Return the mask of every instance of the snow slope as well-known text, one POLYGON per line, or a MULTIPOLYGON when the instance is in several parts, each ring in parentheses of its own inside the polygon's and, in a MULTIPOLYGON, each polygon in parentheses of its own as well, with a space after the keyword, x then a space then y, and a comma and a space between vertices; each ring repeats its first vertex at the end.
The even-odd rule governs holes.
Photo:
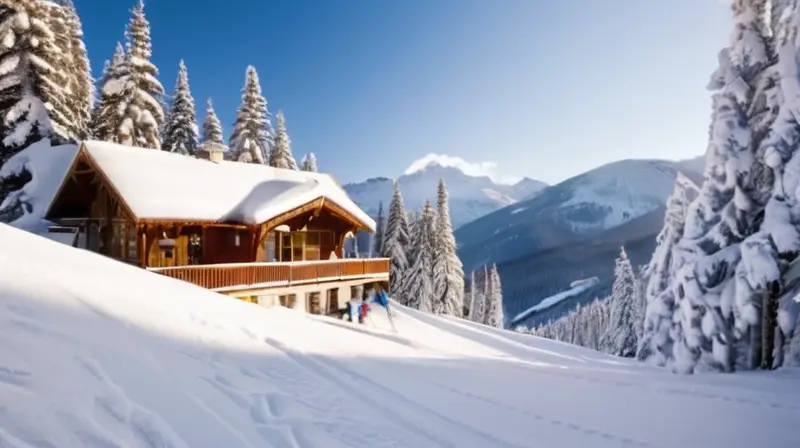
POLYGON ((0 446, 17 448, 44 447, 296 447, 585 447, 800 447, 800 375, 795 371, 754 374, 675 376, 652 368, 553 341, 489 328, 459 320, 436 317, 397 307, 397 334, 390 332, 386 316, 378 310, 364 326, 283 309, 265 309, 0 225, 0 422, 0 446))

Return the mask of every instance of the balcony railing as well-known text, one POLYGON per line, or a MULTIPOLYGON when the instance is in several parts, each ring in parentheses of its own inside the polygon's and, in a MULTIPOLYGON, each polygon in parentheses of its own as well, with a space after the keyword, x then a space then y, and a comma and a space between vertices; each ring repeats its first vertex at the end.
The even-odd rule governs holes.
POLYGON ((148 270, 173 278, 189 282, 207 289, 218 291, 295 286, 341 280, 365 278, 388 279, 389 267, 389 259, 378 258, 374 259, 348 259, 294 262, 250 263, 199 265, 159 268, 148 268, 148 270))

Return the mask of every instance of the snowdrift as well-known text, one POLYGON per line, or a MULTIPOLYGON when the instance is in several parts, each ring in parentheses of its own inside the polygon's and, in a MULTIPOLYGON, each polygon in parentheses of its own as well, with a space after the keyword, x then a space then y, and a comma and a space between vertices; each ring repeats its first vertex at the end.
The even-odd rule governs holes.
POLYGON ((674 447, 800 447, 800 435, 794 427, 800 419, 800 376, 795 372, 682 377, 561 343, 488 328, 457 319, 439 318, 396 306, 397 333, 391 332, 384 310, 376 310, 364 326, 284 309, 266 309, 219 295, 0 224, 0 398, 0 446, 16 447, 326 447, 606 447, 629 446, 674 447))

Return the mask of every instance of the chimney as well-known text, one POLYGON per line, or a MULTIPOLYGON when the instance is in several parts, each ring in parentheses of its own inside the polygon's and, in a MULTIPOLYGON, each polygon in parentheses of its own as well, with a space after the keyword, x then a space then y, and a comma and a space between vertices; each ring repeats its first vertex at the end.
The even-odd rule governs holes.
POLYGON ((204 142, 201 147, 200 151, 198 151, 197 156, 199 158, 205 159, 213 162, 218 163, 224 160, 224 155, 228 150, 227 146, 213 143, 211 142, 204 142))

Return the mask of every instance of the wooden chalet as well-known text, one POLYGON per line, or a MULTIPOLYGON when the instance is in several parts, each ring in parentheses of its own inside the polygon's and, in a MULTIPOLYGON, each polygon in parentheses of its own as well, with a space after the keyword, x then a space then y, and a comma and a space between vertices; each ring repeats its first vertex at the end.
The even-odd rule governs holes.
POLYGON ((276 304, 306 308, 313 312, 331 312, 352 294, 361 294, 363 285, 388 282, 389 261, 385 259, 342 259, 345 238, 361 230, 374 232, 376 223, 357 206, 330 175, 278 169, 261 165, 222 161, 214 157, 204 159, 104 142, 86 141, 80 145, 45 214, 46 219, 56 224, 52 232, 74 232, 73 245, 171 277, 191 282, 205 288, 269 305, 276 304))

